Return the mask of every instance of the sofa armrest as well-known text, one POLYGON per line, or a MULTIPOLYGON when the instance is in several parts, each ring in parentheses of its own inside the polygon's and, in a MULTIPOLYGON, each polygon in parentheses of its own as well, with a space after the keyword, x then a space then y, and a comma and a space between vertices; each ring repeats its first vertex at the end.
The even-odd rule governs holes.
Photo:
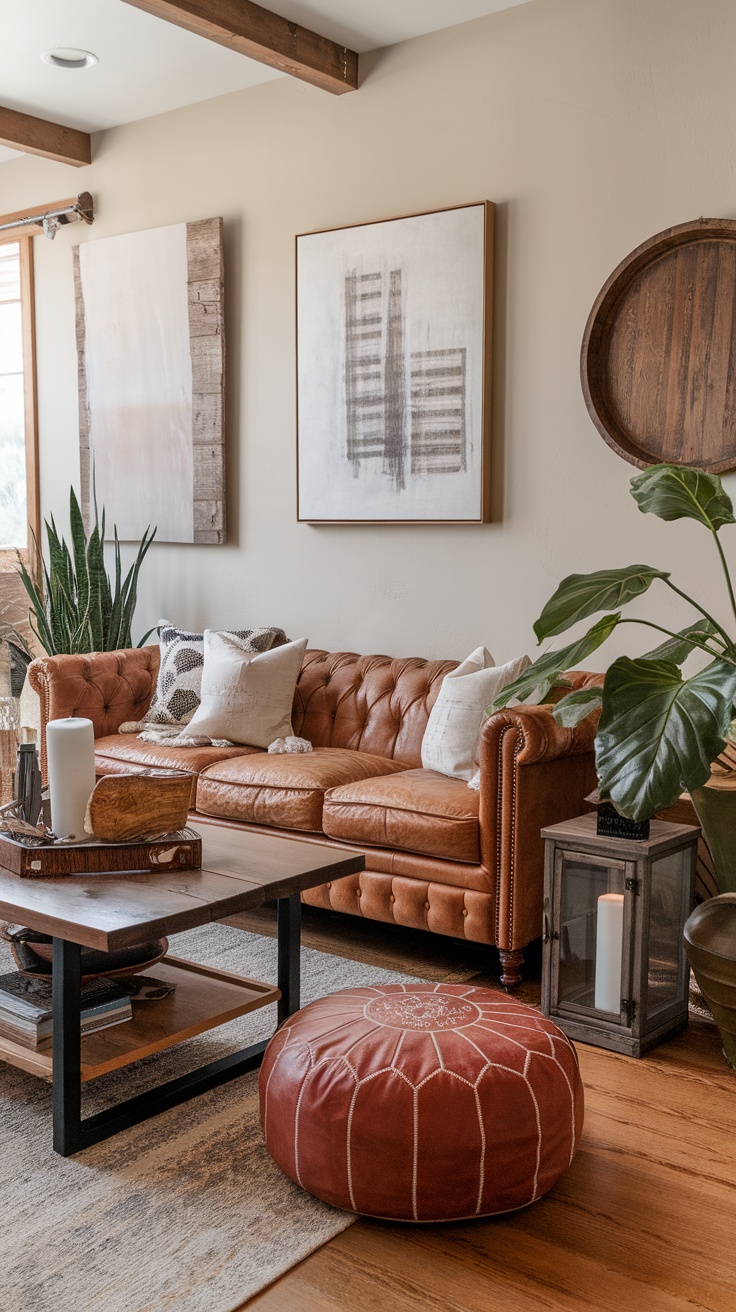
POLYGON ((29 665, 27 678, 40 699, 41 725, 40 749, 42 774, 46 779, 46 754, 45 727, 49 720, 72 716, 87 717, 93 722, 95 738, 115 734, 125 720, 140 720, 148 709, 155 689, 159 666, 160 650, 157 644, 141 648, 77 655, 63 655, 36 659, 29 665))
MULTIPOLYGON (((549 705, 524 705, 497 711, 483 725, 480 752, 480 829, 481 861, 493 879, 496 892, 495 942, 501 950, 517 951, 541 934, 544 866, 544 845, 540 833, 542 828, 585 812, 585 796, 596 787, 594 743, 599 713, 593 712, 573 729, 565 729, 556 723, 549 705)), ((567 676, 575 687, 597 686, 604 676, 575 672, 567 676)))

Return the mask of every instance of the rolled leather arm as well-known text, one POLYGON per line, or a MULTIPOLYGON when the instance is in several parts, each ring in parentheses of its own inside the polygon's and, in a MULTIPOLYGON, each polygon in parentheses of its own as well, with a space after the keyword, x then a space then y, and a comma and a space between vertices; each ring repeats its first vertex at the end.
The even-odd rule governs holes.
POLYGON ((81 655, 63 655, 36 659, 29 665, 27 677, 33 690, 39 694, 41 714, 41 769, 46 779, 46 757, 45 726, 49 720, 72 716, 87 717, 93 722, 95 738, 116 733, 122 723, 128 720, 140 720, 148 709, 155 689, 161 652, 157 644, 147 647, 81 655))
MULTIPOLYGON (((480 752, 480 836, 482 864, 494 878, 496 890, 495 942, 503 951, 521 948, 540 935, 543 899, 544 846, 540 834, 541 829, 585 812, 585 796, 596 787, 594 743, 599 715, 594 711, 572 730, 557 725, 549 705, 524 705, 493 712, 482 728, 480 752)), ((575 687, 601 686, 605 676, 576 671, 566 676, 575 687)))

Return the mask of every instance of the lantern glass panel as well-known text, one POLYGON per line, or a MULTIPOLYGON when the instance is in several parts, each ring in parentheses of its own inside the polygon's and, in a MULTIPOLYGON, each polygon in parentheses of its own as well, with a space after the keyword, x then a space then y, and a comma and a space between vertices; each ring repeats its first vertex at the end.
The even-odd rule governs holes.
POLYGON ((600 941, 599 924, 599 898, 606 898, 607 909, 615 902, 614 911, 620 910, 619 924, 623 924, 623 902, 625 887, 625 866, 596 864, 565 858, 562 864, 561 886, 558 1003, 600 1009, 618 1015, 620 1000, 624 993, 621 981, 622 965, 622 941, 620 933, 616 938, 616 926, 612 925, 613 942, 608 942, 607 925, 602 923, 600 928, 604 935, 604 950, 609 977, 613 966, 613 982, 610 988, 610 1005, 601 1007, 601 964, 597 960, 600 941), (598 991, 595 986, 597 969, 599 973, 598 991))
POLYGON ((680 995, 683 977, 683 948, 682 944, 683 900, 687 891, 690 855, 689 850, 681 850, 652 861, 650 879, 649 958, 647 985, 647 1011, 649 1016, 675 1002, 680 995))

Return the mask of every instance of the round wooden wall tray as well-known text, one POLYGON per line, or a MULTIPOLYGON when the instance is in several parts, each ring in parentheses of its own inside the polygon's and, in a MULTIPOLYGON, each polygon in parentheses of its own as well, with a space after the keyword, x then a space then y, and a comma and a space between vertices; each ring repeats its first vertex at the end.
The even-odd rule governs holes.
POLYGON ((736 219, 700 219, 665 230, 642 244, 617 267, 597 297, 586 326, 581 353, 582 384, 588 411, 605 441, 622 457, 641 468, 660 462, 674 462, 719 472, 736 468, 736 219))

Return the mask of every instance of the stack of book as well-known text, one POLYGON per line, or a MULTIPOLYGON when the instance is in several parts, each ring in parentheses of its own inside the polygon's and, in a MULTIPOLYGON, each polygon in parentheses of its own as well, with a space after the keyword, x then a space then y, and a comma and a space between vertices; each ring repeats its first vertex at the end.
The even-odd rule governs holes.
MULTIPOLYGON (((52 1038, 53 1026, 51 981, 28 978, 17 971, 0 976, 0 1035, 26 1047, 35 1048, 47 1046, 52 1038)), ((99 978, 83 983, 81 993, 80 1029, 83 1035, 132 1019, 131 999, 125 988, 116 981, 99 978)))

